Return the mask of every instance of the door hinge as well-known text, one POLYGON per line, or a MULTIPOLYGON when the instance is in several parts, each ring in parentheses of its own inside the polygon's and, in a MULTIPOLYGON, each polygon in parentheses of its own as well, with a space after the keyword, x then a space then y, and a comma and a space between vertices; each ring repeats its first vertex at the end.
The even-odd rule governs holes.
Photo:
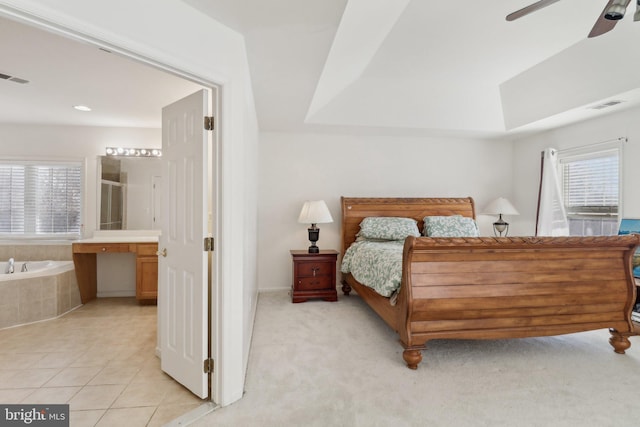
POLYGON ((204 129, 207 130, 211 131, 214 130, 215 121, 213 116, 205 116, 204 119, 204 129))
POLYGON ((214 238, 212 237, 205 237, 204 240, 204 251, 207 252, 213 252, 214 250, 214 238))
POLYGON ((204 360, 204 373, 209 374, 213 373, 214 371, 214 360, 211 358, 209 358, 204 360))

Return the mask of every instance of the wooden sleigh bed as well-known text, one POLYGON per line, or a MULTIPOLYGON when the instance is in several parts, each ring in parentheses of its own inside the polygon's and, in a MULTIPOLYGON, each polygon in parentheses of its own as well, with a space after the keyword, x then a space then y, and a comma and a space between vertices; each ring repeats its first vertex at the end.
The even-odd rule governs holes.
MULTIPOLYGON (((640 239, 637 235, 587 237, 504 237, 448 238, 406 237, 402 259, 402 278, 396 304, 355 280, 350 273, 342 273, 342 290, 346 296, 353 290, 397 333, 404 348, 403 357, 409 369, 417 369, 428 340, 435 339, 492 339, 549 336, 609 328, 611 336, 609 341, 615 352, 623 354, 630 346, 629 336, 636 335, 631 315, 636 293, 632 271, 632 257, 640 239)), ((364 218, 385 216, 415 218, 421 231, 424 216, 460 215, 475 218, 474 201, 470 198, 352 198, 342 197, 342 255, 354 241, 364 218)))

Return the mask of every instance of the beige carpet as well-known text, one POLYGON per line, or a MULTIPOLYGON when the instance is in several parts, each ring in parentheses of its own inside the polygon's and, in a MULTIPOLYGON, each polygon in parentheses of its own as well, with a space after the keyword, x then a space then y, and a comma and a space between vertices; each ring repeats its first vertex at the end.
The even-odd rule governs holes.
POLYGON ((358 296, 340 297, 338 302, 311 301, 293 305, 286 292, 260 293, 244 398, 234 404, 217 410, 193 424, 199 426, 539 426, 640 426, 640 337, 631 337, 632 345, 625 355, 615 354, 608 343, 609 333, 605 330, 556 337, 487 341, 431 341, 418 371, 406 369, 401 356, 402 350, 397 337, 358 296))

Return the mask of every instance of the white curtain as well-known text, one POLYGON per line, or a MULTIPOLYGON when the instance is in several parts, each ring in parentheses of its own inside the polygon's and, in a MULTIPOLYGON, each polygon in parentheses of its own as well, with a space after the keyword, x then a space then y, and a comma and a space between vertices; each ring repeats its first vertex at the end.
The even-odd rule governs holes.
POLYGON ((551 148, 546 148, 542 154, 542 166, 538 205, 538 212, 536 230, 536 236, 569 236, 569 226, 564 206, 558 173, 557 162, 558 150, 551 148))

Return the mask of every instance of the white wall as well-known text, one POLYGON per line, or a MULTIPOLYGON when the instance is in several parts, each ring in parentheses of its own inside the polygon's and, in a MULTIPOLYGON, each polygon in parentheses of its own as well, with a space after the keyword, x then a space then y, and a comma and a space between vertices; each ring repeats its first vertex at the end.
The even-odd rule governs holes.
POLYGON ((510 142, 492 142, 438 138, 383 137, 339 135, 275 133, 261 133, 259 165, 258 266, 260 290, 290 288, 292 271, 289 249, 304 249, 309 246, 307 225, 296 222, 304 200, 325 199, 335 222, 321 225, 319 248, 340 250, 340 197, 473 197, 476 203, 476 212, 482 235, 492 235, 491 224, 496 218, 478 215, 488 202, 499 196, 511 197, 512 153, 510 142))
POLYGON ((214 397, 219 404, 227 405, 242 397, 249 347, 257 288, 255 263, 256 245, 256 208, 255 173, 257 150, 257 123, 244 41, 241 35, 178 0, 151 2, 147 0, 67 0, 63 2, 53 2, 46 0, 0 0, 0 13, 16 14, 23 19, 42 20, 101 43, 115 51, 128 52, 221 86, 221 140, 218 205, 220 210, 221 233, 217 241, 219 263, 215 280, 220 284, 214 297, 216 318, 213 322, 214 334, 220 345, 213 349, 217 367, 214 377, 214 397))
POLYGON ((526 138, 513 143, 513 163, 514 167, 513 186, 514 201, 521 215, 518 219, 525 234, 535 235, 535 224, 539 181, 540 177, 540 152, 547 147, 552 147, 560 150, 608 141, 623 137, 629 138, 627 142, 623 144, 622 176, 622 216, 640 218, 640 196, 634 184, 640 180, 640 169, 637 164, 640 157, 640 108, 635 108, 604 116, 600 118, 582 122, 526 138))

